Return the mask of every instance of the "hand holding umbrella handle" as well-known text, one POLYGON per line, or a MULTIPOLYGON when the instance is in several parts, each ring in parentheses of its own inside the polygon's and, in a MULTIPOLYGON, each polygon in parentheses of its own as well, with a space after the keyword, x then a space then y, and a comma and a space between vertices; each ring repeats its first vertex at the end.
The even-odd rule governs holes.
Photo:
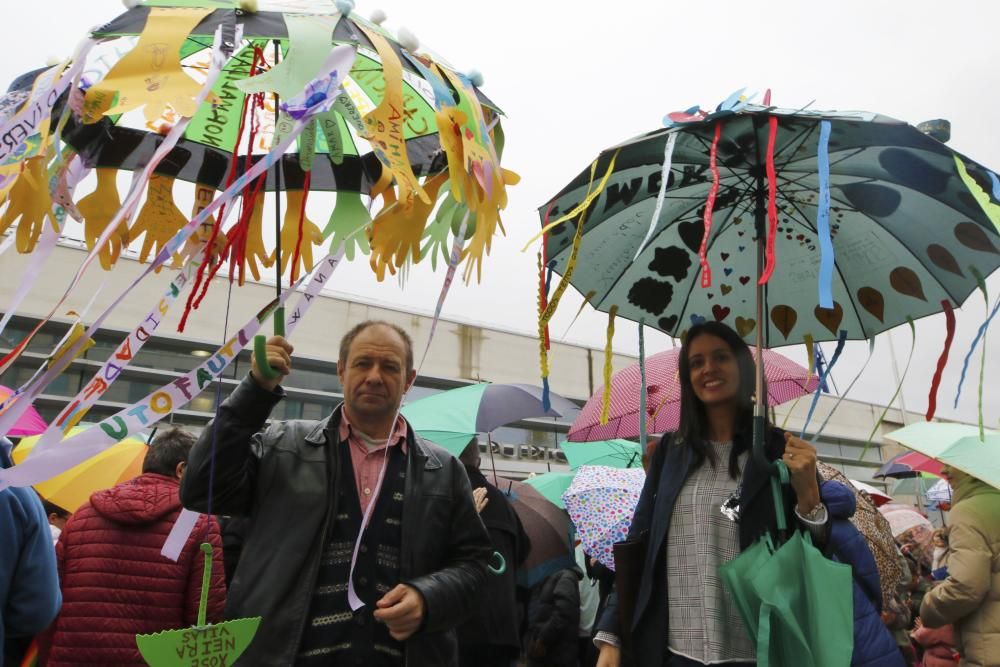
MULTIPOLYGON (((281 374, 271 367, 267 361, 266 346, 266 337, 263 335, 256 335, 254 339, 254 355, 258 370, 264 378, 271 380, 278 378, 281 374)), ((274 313, 274 335, 280 336, 284 336, 285 332, 284 319, 284 307, 278 307, 274 313)))
POLYGON ((491 557, 491 562, 488 566, 489 571, 493 574, 498 576, 504 574, 507 569, 506 561, 502 554, 498 551, 494 551, 491 557), (492 562, 495 559, 500 564, 496 567, 492 566, 492 562))

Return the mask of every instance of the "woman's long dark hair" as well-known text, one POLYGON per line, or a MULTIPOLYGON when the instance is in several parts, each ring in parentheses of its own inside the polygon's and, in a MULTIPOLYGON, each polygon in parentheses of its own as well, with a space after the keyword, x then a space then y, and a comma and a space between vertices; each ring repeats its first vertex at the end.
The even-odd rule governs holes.
POLYGON ((721 322, 707 321, 695 325, 689 329, 682 345, 678 362, 679 379, 681 388, 680 421, 673 442, 691 447, 695 457, 694 464, 696 468, 708 460, 714 468, 719 462, 708 438, 709 431, 708 418, 704 403, 696 395, 691 381, 689 357, 690 347, 694 340, 703 335, 712 335, 724 340, 736 358, 739 374, 738 403, 739 407, 734 432, 734 442, 730 455, 728 465, 730 476, 736 480, 740 474, 738 460, 739 455, 750 447, 753 424, 755 382, 755 363, 750 348, 734 330, 721 322))

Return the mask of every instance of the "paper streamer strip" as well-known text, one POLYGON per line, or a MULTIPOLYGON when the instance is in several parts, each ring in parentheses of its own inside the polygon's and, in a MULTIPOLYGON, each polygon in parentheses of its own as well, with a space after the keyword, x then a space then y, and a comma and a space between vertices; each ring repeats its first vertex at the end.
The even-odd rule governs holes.
MULTIPOLYGON (((297 120, 293 128, 278 146, 274 147, 270 153, 237 179, 217 198, 196 216, 165 245, 155 259, 91 325, 87 332, 87 337, 91 337, 110 313, 136 285, 179 250, 190 235, 221 206, 231 199, 249 183, 277 161, 315 114, 324 112, 333 99, 320 99, 297 120)), ((326 83, 313 82, 312 86, 339 86, 354 59, 355 49, 345 46, 334 49, 327 61, 329 68, 320 78, 326 83)), ((5 418, 16 419, 28 406, 27 402, 18 408, 16 403, 0 415, 0 428, 2 430, 5 418)), ((34 332, 7 356, 19 355, 34 332)), ((17 396, 11 396, 0 408, 4 410, 17 396)), ((82 338, 69 352, 74 353, 82 343, 82 338)), ((47 319, 36 326, 36 332, 47 319)), ((96 245, 91 257, 97 253, 96 245)), ((232 207, 227 207, 226 212, 232 211, 232 207)))
MULTIPOLYGON (((806 334, 803 338, 804 342, 807 348, 807 357, 809 360, 806 381, 807 387, 814 374, 815 368, 814 342, 811 334, 806 334)), ((787 426, 789 420, 802 396, 800 394, 792 403, 786 414, 781 427, 784 430, 787 426)))
POLYGON ((177 561, 184 547, 200 516, 200 513, 185 509, 182 510, 174 524, 161 550, 161 555, 175 562, 177 561))
POLYGON ((870 446, 876 432, 877 432, 889 410, 892 406, 899 394, 901 390, 913 358, 916 345, 915 334, 915 325, 911 317, 907 316, 907 320, 911 333, 911 348, 903 373, 895 390, 890 400, 882 412, 869 435, 859 460, 863 460, 870 446))
POLYGON ((817 161, 819 181, 819 198, 817 214, 817 233, 821 252, 818 287, 819 291, 819 307, 826 309, 833 309, 832 284, 832 279, 835 262, 834 248, 830 231, 829 218, 830 207, 829 170, 829 139, 831 131, 831 122, 823 119, 820 123, 820 133, 817 151, 817 161))
POLYGON ((638 332, 639 365, 641 385, 639 399, 639 442, 641 451, 645 452, 647 439, 647 416, 646 412, 647 406, 646 363, 645 357, 644 336, 644 319, 640 319, 639 323, 638 332))
POLYGON ((928 397, 928 409, 925 417, 927 421, 931 421, 936 411, 937 395, 944 369, 947 363, 949 353, 954 337, 956 323, 952 305, 949 299, 946 299, 941 302, 945 313, 946 321, 946 338, 943 350, 938 360, 928 397))
POLYGON ((807 429, 818 402, 819 397, 822 393, 822 389, 833 368, 837 362, 845 346, 847 335, 847 330, 840 330, 835 351, 829 363, 820 376, 817 388, 813 395, 813 398, 799 437, 804 438, 807 429))
POLYGON ((992 187, 992 195, 995 200, 1000 201, 1000 180, 995 173, 987 171, 987 173, 991 181, 992 187))
MULTIPOLYGON (((956 169, 961 179, 984 213, 993 223, 999 232, 1000 230, 1000 206, 992 201, 989 194, 984 190, 979 185, 969 174, 962 160, 959 156, 955 155, 954 160, 956 165, 956 169)), ((992 188, 995 193, 996 188, 992 188)))
POLYGON ((611 396, 611 381, 613 370, 612 360, 613 352, 612 346, 615 327, 614 322, 618 309, 617 304, 610 307, 608 315, 608 325, 606 333, 606 341, 603 374, 604 386, 602 400, 602 409, 600 417, 600 424, 604 425, 608 424, 611 396))
POLYGON ((430 348, 430 341, 433 337, 443 308, 444 302, 452 284, 456 270, 460 260, 471 211, 467 208, 457 233, 454 238, 445 279, 435 307, 431 328, 429 334, 429 339, 420 362, 418 369, 422 369, 430 348))
MULTIPOLYGON (((197 270, 199 262, 191 262, 180 270, 158 302, 118 346, 91 379, 49 425, 27 457, 30 458, 59 443, 65 433, 78 423, 94 404, 120 376, 122 372, 138 354, 144 345, 153 335, 175 301, 191 281, 192 274, 197 270)), ((41 389, 26 393, 22 400, 32 402, 41 389)))
POLYGON ((777 233, 777 209, 776 202, 777 194, 776 171, 774 157, 778 127, 777 117, 771 116, 768 120, 769 129, 766 158, 766 172, 768 184, 768 205, 767 209, 768 225, 766 244, 766 264, 758 284, 763 285, 767 283, 771 277, 776 266, 775 245, 777 233))
POLYGON ((665 146, 664 157, 661 170, 661 181, 659 191, 647 234, 638 248, 633 259, 634 262, 646 247, 653 235, 660 216, 664 201, 672 165, 672 156, 676 142, 677 136, 676 131, 669 134, 665 146))
MULTIPOLYGON (((855 376, 845 390, 839 397, 837 401, 826 417, 818 430, 813 436, 814 439, 819 439, 830 419, 850 392, 863 373, 866 369, 872 358, 874 350, 875 338, 873 335, 869 340, 869 348, 867 357, 862 367, 855 376)), ((821 381, 820 386, 823 386, 821 381)))
POLYGON ((706 288, 711 287, 711 269, 707 257, 707 249, 712 226, 713 209, 720 186, 720 174, 717 165, 717 159, 718 145, 721 135, 722 122, 716 124, 714 135, 710 150, 710 160, 709 164, 713 179, 706 202, 703 219, 704 231, 699 253, 699 259, 702 271, 701 280, 701 287, 706 288))
MULTIPOLYGON (((174 407, 185 404, 215 380, 253 339, 267 319, 254 316, 233 337, 202 364, 188 373, 161 387, 143 399, 111 416, 85 431, 63 441, 59 446, 27 459, 17 466, 0 471, 0 489, 10 486, 28 486, 51 478, 93 457, 131 434, 153 425, 171 413, 174 407)), ((326 256, 318 265, 296 305, 286 316, 286 334, 291 334, 342 259, 344 252, 342 248, 337 254, 326 256)), ((303 282, 299 282, 284 291, 275 306, 282 306, 303 282)))
MULTIPOLYGON (((190 121, 190 117, 183 117, 169 132, 141 172, 134 175, 129 192, 122 206, 106 227, 90 251, 84 259, 63 295, 45 318, 41 319, 36 327, 9 353, 0 362, 0 374, 6 371, 25 349, 32 338, 62 305, 79 282, 90 263, 95 258, 125 217, 131 218, 135 211, 142 191, 159 162, 170 152, 180 139, 187 125, 190 121)), ((201 105, 207 97, 225 62, 221 47, 221 27, 216 31, 212 55, 212 63, 205 82, 196 100, 197 105, 201 105)), ((140 278, 149 274, 148 270, 140 278)), ((237 40, 242 36, 237 33, 237 40)))
MULTIPOLYGON (((985 441, 984 417, 983 406, 983 391, 985 371, 985 364, 987 347, 984 340, 983 348, 981 353, 980 374, 980 378, 978 388, 978 396, 977 401, 978 415, 979 437, 981 442, 985 441)), ((997 313, 995 308, 993 314, 997 313)), ((1000 306, 1000 300, 997 305, 1000 306)), ((985 331, 983 335, 985 336, 985 331)))

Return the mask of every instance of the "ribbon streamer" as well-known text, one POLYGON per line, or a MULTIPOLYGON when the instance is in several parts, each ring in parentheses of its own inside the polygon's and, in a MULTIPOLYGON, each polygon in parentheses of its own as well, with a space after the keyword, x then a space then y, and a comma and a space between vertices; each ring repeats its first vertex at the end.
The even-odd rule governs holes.
POLYGON ((644 317, 639 320, 638 334, 639 365, 641 385, 639 399, 639 442, 641 451, 645 451, 647 438, 647 416, 646 412, 647 406, 646 363, 645 355, 644 336, 644 317))
POLYGON ((870 446, 876 432, 877 432, 889 410, 900 393, 911 363, 914 353, 916 345, 915 334, 915 326, 912 318, 908 316, 907 321, 910 327, 911 333, 911 349, 903 373, 895 390, 890 400, 880 415, 868 437, 859 460, 863 460, 870 446))
POLYGON ((819 182, 819 198, 817 216, 817 234, 821 252, 818 287, 819 291, 819 307, 826 309, 834 308, 832 293, 832 279, 835 262, 835 253, 830 231, 829 218, 830 207, 829 170, 829 139, 831 131, 831 122, 823 119, 820 123, 820 133, 817 151, 817 158, 819 182))
POLYGON ((943 350, 938 360, 928 397, 928 409, 925 417, 927 421, 931 421, 936 411, 937 403, 937 394, 954 337, 956 323, 952 305, 949 299, 946 299, 941 302, 946 316, 946 338, 943 350))
POLYGON ((609 308, 604 361, 603 374, 604 383, 602 401, 602 408, 600 418, 600 424, 604 425, 608 424, 611 396, 611 381, 613 370, 613 350, 612 346, 615 327, 614 322, 618 309, 618 305, 614 305, 609 308))
MULTIPOLYGON (((862 367, 855 376, 845 390, 839 397, 837 401, 824 420, 820 427, 814 435, 813 439, 819 439, 830 419, 839 407, 843 400, 845 399, 868 366, 873 356, 875 342, 875 338, 873 335, 869 340, 869 348, 867 357, 862 367)), ((823 386, 821 381, 820 386, 823 386)))
POLYGON ((707 249, 712 227, 713 210, 720 186, 720 174, 717 164, 718 145, 721 135, 721 122, 716 124, 714 135, 710 150, 710 160, 709 164, 713 179, 707 198, 703 219, 704 231, 702 240, 699 250, 699 260, 702 271, 701 280, 701 288, 707 288, 711 286, 711 269, 707 257, 707 249))
POLYGON ((813 398, 799 437, 803 439, 822 392, 822 388, 839 358, 845 346, 847 335, 847 330, 840 330, 835 351, 829 363, 820 376, 817 388, 813 395, 813 398))
POLYGON ((653 235, 660 216, 664 201, 672 165, 672 157, 676 143, 677 133, 672 131, 669 135, 665 144, 664 157, 661 170, 661 181, 659 191, 647 234, 638 248, 633 259, 634 262, 646 247, 653 235))
POLYGON ((777 208, 776 203, 777 193, 776 172, 774 156, 778 127, 778 119, 774 116, 770 116, 768 120, 769 129, 766 158, 766 172, 768 184, 768 203, 767 207, 768 229, 766 243, 766 264, 758 283, 760 285, 766 284, 772 276, 776 264, 775 249, 775 244, 777 233, 777 208))
MULTIPOLYGON (((814 341, 810 333, 803 336, 803 341, 807 348, 808 366, 806 380, 806 385, 808 385, 814 375, 815 367, 814 341)), ((795 398, 786 414, 781 427, 784 431, 787 425, 789 420, 802 396, 801 395, 795 398)))

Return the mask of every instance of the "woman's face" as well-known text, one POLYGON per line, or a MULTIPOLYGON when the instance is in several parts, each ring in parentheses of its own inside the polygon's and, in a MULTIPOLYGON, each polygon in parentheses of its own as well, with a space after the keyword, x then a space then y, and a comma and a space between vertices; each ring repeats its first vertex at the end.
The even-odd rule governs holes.
POLYGON ((724 340, 714 335, 705 333, 691 341, 688 351, 688 362, 690 373, 690 379, 695 395, 707 406, 714 406, 737 402, 740 384, 740 379, 737 359, 733 351, 724 340))

